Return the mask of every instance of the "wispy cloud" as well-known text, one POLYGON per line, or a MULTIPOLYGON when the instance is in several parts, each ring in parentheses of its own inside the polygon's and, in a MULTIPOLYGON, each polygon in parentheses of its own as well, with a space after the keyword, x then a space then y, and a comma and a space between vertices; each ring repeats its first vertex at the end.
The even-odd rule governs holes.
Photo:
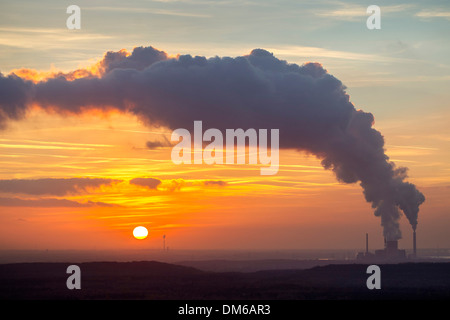
POLYGON ((391 157, 398 157, 411 156, 416 158, 420 156, 424 156, 433 154, 434 153, 439 149, 435 148, 426 147, 414 146, 408 146, 390 145, 386 145, 387 150, 387 154, 391 157))
MULTIPOLYGON (((330 10, 320 10, 315 12, 316 15, 320 17, 332 18, 333 19, 349 21, 355 21, 367 16, 367 6, 365 6, 354 4, 350 4, 339 2, 337 2, 338 7, 334 9, 330 10)), ((409 4, 399 4, 401 5, 380 6, 381 12, 382 14, 398 12, 402 12, 413 7, 413 5, 409 4)))
POLYGON ((151 190, 162 190, 171 192, 178 191, 182 188, 187 187, 222 187, 227 186, 227 182, 222 180, 190 180, 178 179, 162 180, 154 178, 135 178, 131 180, 128 183, 139 186, 144 187, 151 190))
POLYGON ((56 150, 60 149, 67 150, 93 150, 93 148, 82 147, 78 147, 58 146, 40 145, 22 144, 0 144, 0 147, 4 148, 21 149, 43 149, 50 150, 54 149, 56 150))
POLYGON ((217 0, 212 2, 211 0, 153 0, 153 2, 157 2, 167 4, 173 4, 173 3, 193 5, 206 5, 211 6, 209 5, 220 6, 235 6, 233 5, 242 6, 269 6, 273 4, 261 1, 256 1, 234 0, 217 0))
POLYGON ((129 181, 131 182, 128 183, 151 189, 152 189, 156 190, 159 184, 160 185, 161 184, 161 180, 153 178, 135 178, 129 181))
POLYGON ((114 207, 118 205, 101 202, 95 202, 91 201, 83 202, 79 202, 66 199, 47 198, 41 199, 32 199, 10 198, 6 198, 2 197, 0 200, 0 207, 48 207, 74 207, 78 208, 83 207, 92 207, 96 206, 107 207, 114 207))
POLYGON ((406 59, 402 59, 396 58, 379 55, 335 50, 317 47, 299 46, 281 46, 274 48, 266 48, 270 51, 277 55, 284 56, 305 58, 310 60, 317 58, 327 58, 345 60, 363 61, 372 62, 400 62, 406 59))
POLYGON ((101 6, 96 7, 86 7, 85 10, 98 11, 111 11, 125 13, 136 13, 153 14, 160 15, 179 16, 183 17, 202 18, 210 18, 212 15, 197 13, 187 12, 170 10, 166 9, 151 8, 133 7, 121 7, 101 6))
POLYGON ((110 185, 120 181, 118 180, 99 178, 69 178, 65 179, 51 178, 46 178, 42 179, 20 179, 0 180, 0 192, 7 193, 13 193, 35 195, 50 195, 61 196, 69 194, 77 194, 84 193, 93 188, 99 188, 104 185, 110 185))
POLYGON ((114 36, 95 33, 90 33, 79 29, 77 33, 70 32, 67 28, 33 28, 11 27, 0 27, 0 45, 12 47, 41 50, 44 48, 48 50, 64 46, 64 48, 79 48, 80 44, 95 43, 101 40, 108 40, 113 38, 114 36))
POLYGON ((147 148, 151 149, 151 150, 160 148, 171 147, 172 145, 172 144, 168 139, 166 136, 161 136, 164 138, 161 140, 147 141, 146 145, 147 147, 147 148))
POLYGON ((431 147, 415 146, 408 146, 392 145, 386 145, 386 147, 401 148, 415 149, 422 150, 438 150, 437 148, 431 147))
POLYGON ((9 148, 32 149, 55 149, 78 150, 93 150, 97 147, 114 147, 113 145, 103 144, 78 143, 66 142, 48 141, 32 140, 24 139, 26 140, 6 139, 0 139, 0 142, 7 142, 0 144, 1 147, 9 148))
POLYGON ((416 17, 425 18, 443 18, 450 19, 450 11, 441 10, 435 9, 437 10, 423 10, 415 14, 416 17))

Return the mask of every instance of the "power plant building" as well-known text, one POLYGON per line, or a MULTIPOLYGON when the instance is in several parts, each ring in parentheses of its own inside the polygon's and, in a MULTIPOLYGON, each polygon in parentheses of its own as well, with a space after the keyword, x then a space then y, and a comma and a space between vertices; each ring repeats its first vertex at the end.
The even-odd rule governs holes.
MULTIPOLYGON (((406 254, 406 250, 398 249, 398 240, 393 240, 385 241, 385 245, 384 249, 375 250, 375 254, 369 252, 368 247, 368 234, 366 234, 366 252, 360 252, 356 255, 357 260, 382 260, 386 261, 393 260, 403 260, 407 258, 406 254)), ((414 257, 415 255, 416 246, 415 241, 415 232, 414 234, 414 257)))
POLYGON ((392 240, 390 241, 385 241, 385 248, 380 250, 376 250, 375 253, 375 258, 377 258, 398 259, 398 258, 402 259, 406 258, 406 252, 407 251, 398 249, 398 241, 396 240, 392 240))

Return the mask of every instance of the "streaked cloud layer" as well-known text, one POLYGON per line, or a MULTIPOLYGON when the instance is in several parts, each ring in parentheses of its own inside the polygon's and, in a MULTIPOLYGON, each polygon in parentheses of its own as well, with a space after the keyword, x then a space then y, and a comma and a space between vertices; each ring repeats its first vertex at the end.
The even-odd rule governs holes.
POLYGON ((7 193, 17 193, 33 195, 52 195, 61 196, 69 194, 76 194, 86 192, 90 188, 98 188, 104 185, 109 185, 119 181, 110 179, 90 178, 69 178, 65 179, 45 178, 43 179, 20 179, 0 180, 0 192, 7 193))

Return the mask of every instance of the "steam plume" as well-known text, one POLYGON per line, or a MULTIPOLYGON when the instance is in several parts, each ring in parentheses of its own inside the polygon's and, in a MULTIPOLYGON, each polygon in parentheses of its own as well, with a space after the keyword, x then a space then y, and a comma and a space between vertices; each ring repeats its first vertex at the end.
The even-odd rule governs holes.
POLYGON ((147 124, 167 126, 172 129, 181 128, 192 129, 194 120, 202 120, 204 126, 223 130, 230 128, 280 129, 280 148, 292 148, 309 152, 320 158, 325 169, 333 171, 337 179, 344 183, 360 183, 366 200, 373 206, 375 215, 380 217, 385 236, 389 241, 401 238, 399 224, 400 210, 404 213, 414 229, 417 225, 419 206, 425 199, 413 184, 406 182, 406 168, 397 168, 385 153, 383 135, 373 128, 374 118, 372 114, 356 109, 350 101, 342 82, 330 74, 318 63, 308 63, 301 66, 278 59, 265 50, 255 49, 248 56, 208 58, 186 55, 171 58, 165 53, 150 47, 140 47, 129 54, 123 51, 107 53, 99 65, 100 74, 81 77, 73 80, 60 76, 35 83, 14 76, 0 77, 0 125, 11 119, 20 119, 30 104, 35 103, 44 108, 51 108, 62 113, 80 113, 89 108, 105 109, 112 108, 138 115, 147 124))

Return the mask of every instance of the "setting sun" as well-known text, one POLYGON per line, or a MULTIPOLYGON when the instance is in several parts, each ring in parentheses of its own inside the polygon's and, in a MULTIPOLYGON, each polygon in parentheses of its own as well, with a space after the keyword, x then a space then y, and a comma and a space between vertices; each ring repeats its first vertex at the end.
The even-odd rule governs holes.
POLYGON ((145 227, 141 226, 137 226, 133 231, 133 236, 137 239, 145 239, 148 235, 148 231, 145 227))

